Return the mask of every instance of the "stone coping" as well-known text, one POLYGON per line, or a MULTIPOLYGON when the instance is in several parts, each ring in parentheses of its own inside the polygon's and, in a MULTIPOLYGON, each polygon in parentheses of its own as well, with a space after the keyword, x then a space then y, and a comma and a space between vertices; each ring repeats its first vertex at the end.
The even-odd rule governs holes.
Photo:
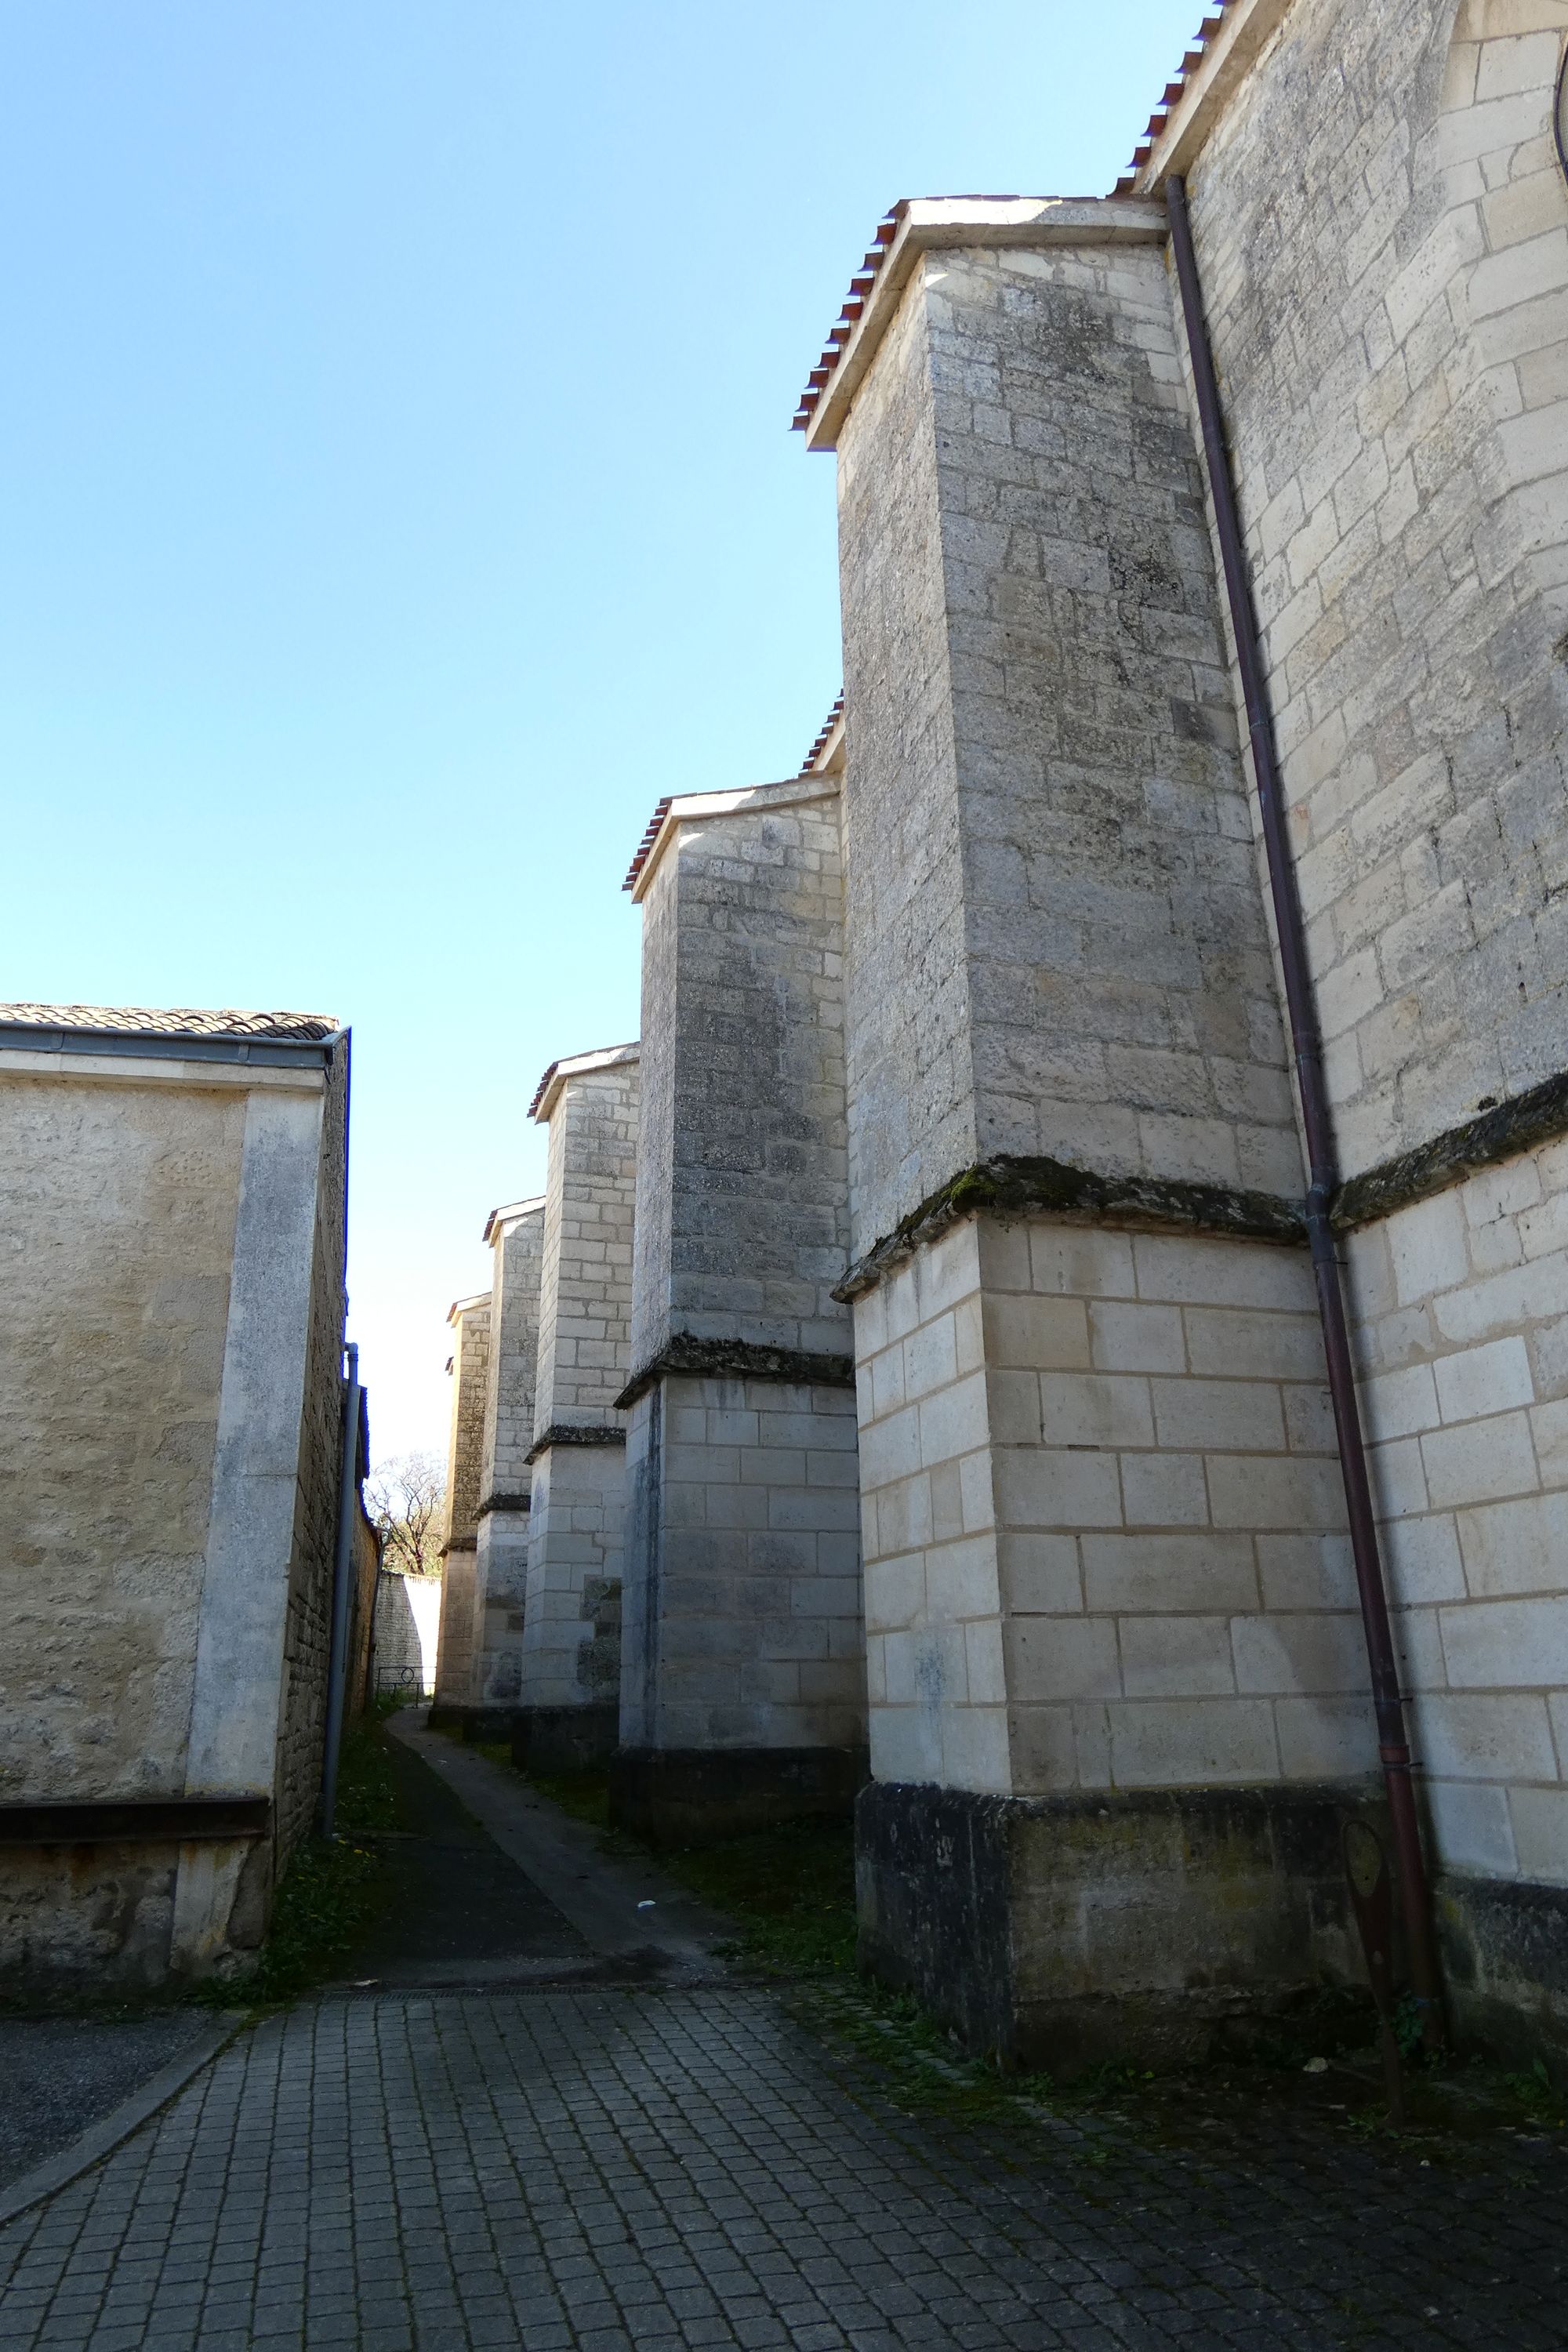
POLYGON ((1121 243, 1163 244, 1167 231, 1163 205, 1128 197, 973 196, 907 200, 893 209, 891 235, 872 271, 854 281, 840 320, 807 386, 795 419, 810 450, 832 450, 858 388, 894 317, 905 287, 924 252, 947 248, 1045 248, 1054 246, 1121 243))
POLYGON ((546 1196, 541 1195, 493 1209, 487 1218, 481 1238, 484 1244, 490 1244, 504 1228, 527 1217, 543 1213, 546 1196))
POLYGON ((475 1515, 478 1519, 497 1512, 531 1512, 531 1493, 517 1494, 500 1492, 492 1492, 479 1502, 475 1515))
POLYGON ((837 797, 839 788, 837 773, 823 768, 795 778, 721 792, 667 796, 658 803, 622 887, 637 905, 645 898, 662 854, 680 824, 748 812, 763 816, 794 806, 837 797))
POLYGON ((529 1118, 547 1125, 563 1086, 569 1078, 624 1066, 635 1066, 640 1058, 640 1042, 633 1041, 620 1045, 594 1050, 552 1062, 543 1074, 528 1109, 529 1118))
POLYGON ((625 1445, 626 1433, 624 1428, 606 1423, 552 1423, 537 1436, 525 1459, 531 1465, 543 1454, 555 1446, 596 1446, 615 1444, 625 1445))
POLYGON ((634 1376, 616 1400, 616 1410, 627 1410, 663 1377, 750 1379, 804 1386, 855 1387, 853 1354, 804 1351, 738 1339, 710 1339, 676 1332, 634 1376))
POLYGON ((271 1827, 271 1799, 265 1795, 177 1795, 156 1798, 0 1803, 0 1848, 22 1846, 216 1842, 261 1838, 271 1827))
MULTIPOLYGON (((987 1210, 1004 1215, 1051 1214, 1069 1222, 1107 1223, 1305 1245, 1305 1207, 1280 1195, 1151 1177, 1112 1177, 1049 1160, 1001 1155, 960 1172, 852 1264, 832 1296, 848 1304, 966 1215, 987 1210)), ((1382 1220, 1487 1169, 1568 1132, 1568 1071, 1504 1102, 1487 1105, 1475 1116, 1426 1142, 1342 1181, 1334 1196, 1330 1217, 1341 1234, 1382 1220)))
POLYGON ((1391 1215, 1394 1212, 1456 1185, 1472 1174, 1568 1132, 1568 1072, 1563 1072, 1506 1101, 1485 1104, 1475 1116, 1426 1142, 1344 1181, 1335 1194, 1331 1214, 1336 1230, 1348 1231, 1391 1215))
POLYGON ((1142 1224, 1158 1229, 1251 1238, 1280 1244, 1304 1246, 1307 1237, 1302 1205, 1272 1193, 1142 1175, 1109 1176, 1045 1158, 1000 1155, 963 1171, 851 1265, 832 1296, 847 1304, 870 1290, 889 1273, 966 1216, 984 1210, 1005 1215, 1048 1214, 1077 1222, 1142 1224))

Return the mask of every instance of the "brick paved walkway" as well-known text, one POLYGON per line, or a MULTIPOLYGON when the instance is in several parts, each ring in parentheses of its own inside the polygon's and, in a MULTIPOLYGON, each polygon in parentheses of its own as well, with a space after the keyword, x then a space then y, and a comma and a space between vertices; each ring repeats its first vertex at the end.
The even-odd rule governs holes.
POLYGON ((901 2352, 903 2347, 1358 2347, 1479 2346, 1523 2352, 1567 2344, 1559 2156, 1543 2152, 1444 2168, 1288 2123, 1213 2150, 1152 2147, 1131 2128, 1072 2124, 980 2134, 910 2119, 847 2076, 762 1991, 740 1989, 329 1997, 259 2026, 103 2167, 0 2233, 0 2345, 114 2352, 295 2352, 295 2347, 525 2347, 525 2352, 647 2352, 723 2346, 901 2352))

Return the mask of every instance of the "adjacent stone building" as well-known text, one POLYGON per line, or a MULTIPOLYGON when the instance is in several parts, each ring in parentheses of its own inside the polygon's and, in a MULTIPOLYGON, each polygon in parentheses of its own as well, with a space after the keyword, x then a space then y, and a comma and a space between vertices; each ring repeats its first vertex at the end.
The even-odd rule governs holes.
POLYGON ((630 1381, 616 1402, 628 1412, 625 1657, 612 1801, 617 1817, 647 1833, 682 1841, 785 1813, 847 1810, 864 1772, 865 1703, 851 1334, 847 1311, 834 1296, 847 1248, 838 775, 835 766, 776 785, 675 799, 660 807, 626 885, 644 911, 642 1103, 637 1171, 630 1381))
POLYGON ((344 1423, 342 1361, 348 1037, 333 1021, 301 1015, 15 1005, 0 1008, 0 1215, 5 1226, 5 1317, 0 1346, 0 1976, 11 1986, 144 1983, 234 1967, 261 1941, 279 1867, 313 1817, 321 1780, 344 1423))
POLYGON ((638 1110, 638 1048, 634 1043, 561 1059, 545 1071, 530 1110, 548 1129, 533 1439, 528 1456, 532 1474, 521 1678, 515 1746, 520 1758, 544 1770, 604 1759, 615 1747, 618 1725, 626 1419, 616 1402, 627 1378, 633 1216, 638 1110))

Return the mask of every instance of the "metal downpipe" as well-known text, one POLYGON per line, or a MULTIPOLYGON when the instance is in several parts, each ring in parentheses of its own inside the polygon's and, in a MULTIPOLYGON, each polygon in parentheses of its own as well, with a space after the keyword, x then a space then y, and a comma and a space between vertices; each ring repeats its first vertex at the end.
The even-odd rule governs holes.
POLYGON ((1252 591, 1240 531, 1228 446, 1182 177, 1172 175, 1165 182, 1166 206, 1250 739, 1309 1166, 1305 1210, 1367 1652, 1381 1760, 1389 1807, 1413 1990, 1421 2007, 1424 2041, 1435 2047, 1443 2038, 1440 1985, 1429 1891, 1412 1780, 1411 1758, 1368 1475, 1339 1263, 1329 1216, 1339 1171, 1324 1081, 1315 994, 1307 953, 1252 591))

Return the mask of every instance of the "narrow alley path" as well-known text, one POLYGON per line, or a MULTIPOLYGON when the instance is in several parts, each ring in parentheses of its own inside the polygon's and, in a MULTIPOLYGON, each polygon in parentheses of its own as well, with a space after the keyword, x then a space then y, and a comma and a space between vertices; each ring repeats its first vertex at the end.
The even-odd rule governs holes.
POLYGON ((541 1870, 566 1901, 511 1883, 518 1863, 425 1787, 416 1832, 457 1902, 474 1888, 475 1950, 421 1916, 412 1842, 402 1939, 389 1932, 375 1985, 329 1992, 257 2025, 103 2164, 0 2231, 0 2344, 83 2352, 435 2352, 510 2345, 538 2352, 739 2347, 811 2352, 905 2352, 905 2347, 1304 2347, 1482 2346, 1545 2352, 1568 2343, 1560 2158, 1521 2143, 1517 2156, 1436 2167, 1289 2119, 1195 2148, 1085 2118, 986 2128, 901 2113, 886 2084, 825 2049, 771 1991, 697 1967, 694 1917, 650 1931, 637 1864, 593 1864, 591 1834, 563 1823, 483 1759, 456 1749, 444 1761, 515 1845, 538 1833, 541 1870), (436 1983, 389 1980, 425 1969, 436 1983))

